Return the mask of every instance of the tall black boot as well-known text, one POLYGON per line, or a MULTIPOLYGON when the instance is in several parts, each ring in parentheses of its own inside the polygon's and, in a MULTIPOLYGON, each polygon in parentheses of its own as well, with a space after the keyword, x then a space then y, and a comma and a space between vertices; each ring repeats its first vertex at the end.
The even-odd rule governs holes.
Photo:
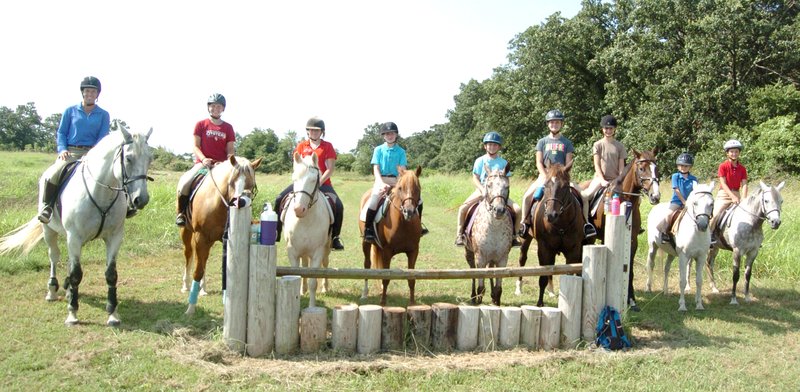
POLYGON ((177 208, 178 212, 176 218, 176 222, 175 222, 177 226, 184 226, 186 223, 185 212, 189 202, 189 196, 180 194, 178 197, 178 206, 177 208))
POLYGON ((376 243, 376 234, 374 228, 374 223, 376 212, 376 210, 372 209, 368 209, 366 216, 365 222, 364 241, 372 243, 376 243))
POLYGON ((422 226, 421 235, 423 236, 429 233, 429 231, 423 223, 422 225, 422 220, 423 206, 422 202, 420 202, 417 207, 418 213, 420 216, 420 221, 422 226))
POLYGON ((39 214, 38 219, 41 223, 48 224, 50 221, 52 215, 53 209, 58 193, 59 186, 46 181, 44 189, 44 194, 42 198, 44 204, 42 209, 39 214))

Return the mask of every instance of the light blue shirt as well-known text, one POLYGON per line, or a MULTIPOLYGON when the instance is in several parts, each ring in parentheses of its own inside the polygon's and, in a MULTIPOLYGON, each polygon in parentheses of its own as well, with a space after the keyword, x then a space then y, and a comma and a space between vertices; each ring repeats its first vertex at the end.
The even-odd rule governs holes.
MULTIPOLYGON (((473 168, 472 173, 478 176, 483 185, 488 174, 489 173, 484 172, 484 164, 488 164, 490 170, 504 170, 508 163, 504 158, 498 156, 494 158, 490 158, 488 155, 484 154, 484 155, 476 159, 473 168)), ((512 173, 510 172, 506 175, 510 177, 512 173)))
POLYGON ((56 137, 57 147, 57 152, 60 153, 67 150, 69 146, 93 146, 109 133, 110 125, 110 116, 108 112, 96 105, 89 115, 83 109, 83 103, 77 105, 68 107, 63 114, 58 128, 56 137))
MULTIPOLYGON (((672 174, 672 186, 673 190, 677 188, 685 200, 689 195, 692 192, 694 183, 697 182, 697 178, 689 173, 687 179, 679 172, 672 174)), ((670 202, 672 204, 683 206, 683 204, 676 194, 673 191, 673 196, 670 202)))
POLYGON ((407 159, 405 150, 397 144, 391 147, 390 147, 385 143, 375 148, 371 161, 371 165, 378 165, 381 176, 399 176, 397 165, 407 167, 407 159))

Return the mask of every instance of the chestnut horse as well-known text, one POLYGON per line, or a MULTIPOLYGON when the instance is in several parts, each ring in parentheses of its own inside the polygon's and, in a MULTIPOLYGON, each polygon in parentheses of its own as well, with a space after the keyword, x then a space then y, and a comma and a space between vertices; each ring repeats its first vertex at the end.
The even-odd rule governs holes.
MULTIPOLYGON (((378 244, 372 244, 363 240, 362 247, 364 258, 364 268, 369 269, 374 264, 375 268, 390 269, 392 257, 400 253, 405 253, 408 260, 408 269, 414 269, 419 250, 419 245, 422 229, 421 220, 417 209, 420 201, 421 189, 419 177, 423 168, 419 167, 415 171, 400 169, 397 184, 391 189, 383 208, 383 217, 376 225, 376 237, 378 244)), ((389 280, 384 278, 382 285, 381 306, 386 305, 386 296, 389 280)), ((415 280, 408 280, 410 295, 409 304, 415 304, 414 290, 415 286, 415 280)), ((362 198, 360 205, 362 209, 371 195, 371 191, 367 191, 362 198)), ((368 280, 365 281, 361 299, 366 299, 368 295, 368 280)), ((365 223, 359 220, 359 226, 363 237, 365 223)))
POLYGON ((222 240, 227 224, 228 210, 234 201, 243 196, 247 196, 252 200, 255 195, 255 169, 262 163, 260 158, 252 162, 242 157, 230 156, 228 160, 221 162, 211 168, 196 190, 189 206, 186 225, 179 228, 184 248, 185 267, 182 291, 189 291, 189 303, 186 314, 190 315, 194 314, 198 296, 200 291, 210 250, 214 243, 222 240), (193 281, 189 290, 190 275, 193 259, 195 263, 193 275, 193 281))
MULTIPOLYGON (((519 263, 521 267, 525 266, 527 259, 527 252, 533 239, 537 240, 537 255, 541 266, 555 265, 555 258, 558 253, 563 254, 568 264, 582 263, 582 248, 584 240, 583 229, 582 208, 577 196, 573 193, 569 175, 563 166, 559 164, 552 164, 547 169, 543 198, 531 210, 531 226, 525 234, 520 251, 519 263)), ((539 293, 537 306, 543 306, 543 295, 551 276, 539 276, 539 293)))
MULTIPOLYGON (((638 235, 642 232, 641 228, 642 222, 640 210, 641 196, 646 194, 651 205, 657 205, 660 200, 659 177, 656 159, 658 148, 648 151, 641 151, 633 150, 633 159, 625 167, 616 180, 612 181, 610 185, 612 194, 617 193, 620 197, 620 202, 631 202, 631 237, 628 294, 628 303, 633 311, 638 311, 635 299, 633 284, 634 274, 633 270, 634 258, 638 248, 638 235)), ((595 238, 604 241, 604 226, 605 220, 603 208, 598 208, 593 221, 598 233, 595 238)), ((589 181, 580 184, 584 187, 588 185, 589 181)))

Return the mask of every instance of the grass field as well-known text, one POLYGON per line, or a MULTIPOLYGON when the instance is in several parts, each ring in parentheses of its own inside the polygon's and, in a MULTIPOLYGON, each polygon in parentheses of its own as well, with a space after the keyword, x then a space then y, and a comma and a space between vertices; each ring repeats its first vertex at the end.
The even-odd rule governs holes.
MULTIPOLYGON (((190 319, 184 316, 188 296, 179 292, 184 261, 174 221, 174 187, 180 173, 154 171, 155 182, 150 184, 151 202, 139 215, 127 221, 125 240, 118 260, 121 328, 106 328, 103 242, 91 243, 84 248, 79 327, 65 328, 66 304, 44 302, 49 265, 43 243, 28 256, 0 257, 0 307, 7 312, 0 330, 6 343, 0 347, 0 390, 247 390, 251 389, 300 390, 529 390, 533 388, 595 390, 749 390, 755 388, 795 391, 800 383, 800 302, 798 248, 790 245, 800 232, 796 215, 800 204, 797 182, 790 179, 784 191, 783 225, 776 232, 767 228, 765 244, 755 264, 752 288, 756 301, 736 307, 728 305, 731 282, 730 253, 723 252, 718 262, 718 283, 723 294, 704 292, 706 311, 677 312, 677 268, 673 268, 669 294, 644 292, 644 234, 634 265, 641 313, 630 313, 625 321, 635 347, 624 354, 600 352, 586 348, 548 353, 516 350, 487 353, 440 354, 397 352, 368 356, 342 356, 330 352, 287 358, 243 358, 227 351, 222 342, 222 309, 220 287, 220 246, 215 246, 208 268, 209 296, 199 298, 198 313, 190 319)), ((453 246, 456 207, 471 191, 470 178, 423 173, 424 222, 432 233, 423 238, 417 269, 466 268, 462 250, 453 246)), ((0 232, 6 233, 35 215, 36 180, 53 156, 28 153, 4 153, 0 158, 5 173, 0 178, 0 232)), ((370 185, 369 178, 336 173, 334 185, 345 204, 344 251, 332 253, 331 266, 359 268, 362 264, 357 229, 357 200, 370 185)), ((468 281, 418 281, 417 301, 423 303, 467 301, 470 285, 468 281)), ((341 303, 358 303, 362 281, 333 280, 331 293, 318 296, 318 303, 329 308, 341 303)), ((288 176, 259 176, 256 206, 272 198, 290 182, 288 176)), ((523 297, 513 296, 513 280, 505 279, 503 304, 518 305, 535 303, 536 294, 533 280, 527 280, 523 297)), ((389 305, 406 306, 408 295, 406 283, 398 281, 389 286, 389 305)), ((512 197, 518 200, 526 183, 519 178, 512 181, 512 197)), ((369 303, 379 302, 379 282, 372 282, 369 303)), ((286 265, 284 243, 279 244, 279 265, 286 265)), ((519 250, 513 249, 509 264, 515 267, 519 250)), ((397 257, 392 266, 405 267, 404 257, 397 257)), ((63 280, 67 267, 59 265, 59 280, 63 280)), ((556 298, 545 298, 554 307, 556 298)), ((651 207, 643 206, 644 217, 651 207)))

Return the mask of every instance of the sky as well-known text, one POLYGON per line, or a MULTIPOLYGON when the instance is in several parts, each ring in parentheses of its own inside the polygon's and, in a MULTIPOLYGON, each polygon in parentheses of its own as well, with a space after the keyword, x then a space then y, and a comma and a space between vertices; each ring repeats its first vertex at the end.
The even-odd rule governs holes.
POLYGON ((12 1, 3 6, 4 21, 0 25, 4 56, 0 80, 0 105, 13 109, 33 101, 42 119, 80 102, 80 80, 91 74, 103 83, 98 105, 109 111, 112 119, 124 119, 133 131, 144 132, 153 127, 150 143, 178 154, 191 151, 194 123, 207 117, 206 100, 215 91, 226 96, 228 107, 221 118, 232 124, 236 132, 245 136, 255 128, 272 129, 281 137, 290 129, 304 137, 307 118, 319 115, 326 123, 326 137, 340 153, 352 150, 370 124, 394 121, 404 137, 444 122, 462 83, 490 78, 494 68, 507 64, 509 40, 556 12, 570 19, 580 10, 580 0, 505 0, 311 1, 220 1, 144 0, 124 2, 112 1, 26 1, 12 1))

